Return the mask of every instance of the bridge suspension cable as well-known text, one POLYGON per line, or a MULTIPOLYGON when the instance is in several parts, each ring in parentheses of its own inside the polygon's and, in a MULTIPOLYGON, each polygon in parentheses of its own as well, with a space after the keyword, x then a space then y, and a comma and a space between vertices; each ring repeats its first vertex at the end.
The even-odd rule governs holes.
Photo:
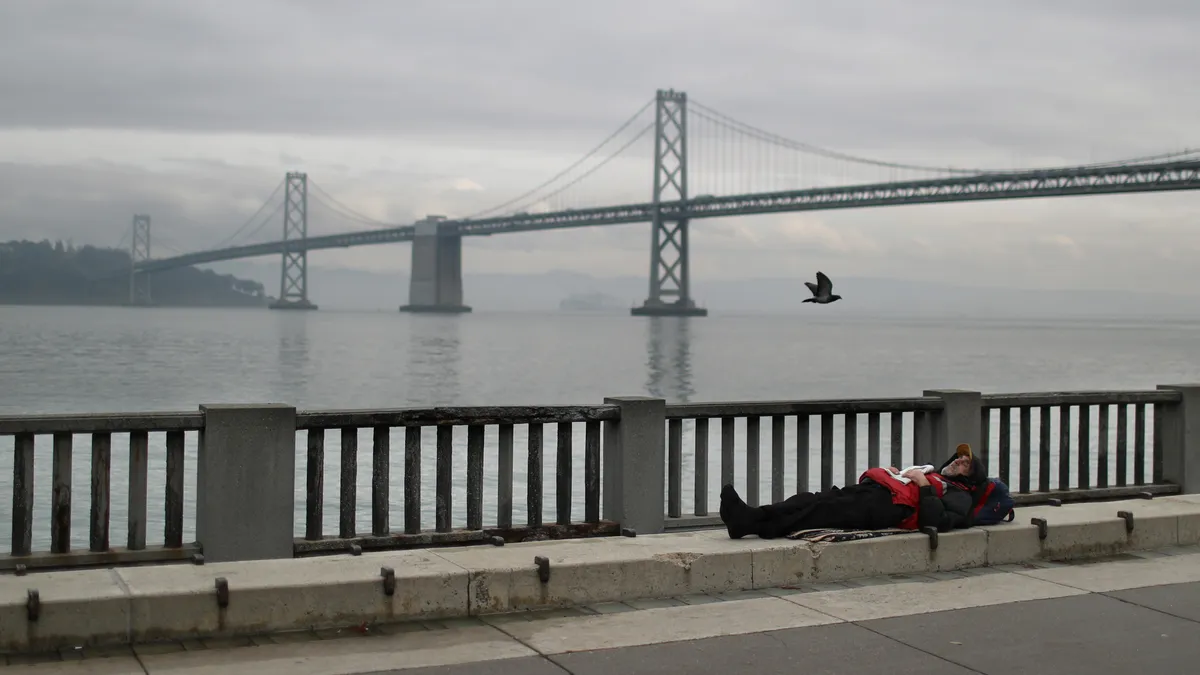
MULTIPOLYGON (((948 174, 969 175, 979 175, 1001 173, 1016 173, 1031 170, 1031 167, 996 169, 924 165, 880 160, 832 150, 801 141, 793 140, 738 120, 691 98, 689 102, 689 114, 704 118, 729 129, 786 148, 848 162, 879 167, 948 174)), ((1199 155, 1200 150, 1185 148, 1178 151, 1075 165, 1081 168, 1095 168, 1119 166, 1199 155)))
MULTIPOLYGON (((529 202, 524 201, 567 175, 599 152, 607 145, 618 137, 633 124, 655 103, 655 99, 650 99, 613 132, 579 159, 540 184, 522 194, 487 209, 468 215, 466 219, 480 218, 500 211, 516 203, 523 202, 523 206, 509 211, 509 213, 519 212, 528 206, 562 193, 567 188, 577 184, 585 177, 590 175, 626 150, 648 130, 644 129, 610 155, 582 175, 553 191, 529 202)), ((653 128, 652 122, 649 128, 653 128)))
MULTIPOLYGON (((283 187, 285 180, 280 180, 273 191, 252 215, 240 226, 235 231, 207 250, 213 250, 230 246, 233 242, 239 238, 245 228, 249 227, 259 216, 267 206, 271 204, 283 187)), ((264 224, 277 214, 282 205, 281 201, 277 208, 252 230, 244 235, 247 239, 262 228, 264 224)))
MULTIPOLYGON (((579 184, 618 157, 654 129, 654 121, 644 127, 634 136, 627 141, 613 153, 572 180, 552 191, 544 194, 533 200, 522 204, 509 212, 510 214, 525 211, 537 204, 562 194, 567 190, 579 184)), ((467 219, 479 217, 475 215, 467 219)))
POLYGON ((377 228, 392 228, 404 225, 400 223, 389 223, 372 218, 353 209, 337 199, 331 194, 319 186, 316 182, 309 178, 308 185, 311 192, 310 199, 320 203, 338 215, 351 221, 377 228))

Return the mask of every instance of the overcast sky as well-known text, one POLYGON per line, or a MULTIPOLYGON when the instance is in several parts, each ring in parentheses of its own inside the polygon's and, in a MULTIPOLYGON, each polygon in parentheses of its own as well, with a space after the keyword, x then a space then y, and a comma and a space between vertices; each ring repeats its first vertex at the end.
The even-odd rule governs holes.
MULTIPOLYGON (((615 130, 664 87, 686 91, 692 100, 783 137, 882 160, 949 166, 1000 168, 1076 164, 1200 147, 1200 89, 1195 86, 1200 5, 1193 1, 1058 0, 1049 2, 718 0, 452 2, 448 0, 309 1, 7 0, 0 10, 0 238, 61 238, 106 246, 119 242, 135 211, 152 214, 156 256, 209 247, 230 235, 261 206, 288 170, 299 170, 343 204, 375 220, 404 223, 429 212, 461 217, 509 200, 560 171, 615 130)), ((1195 292, 1200 246, 1200 194, 1181 193, 868 209, 702 221, 693 224, 693 275, 714 278, 769 276, 877 276, 1051 288, 1141 287, 1195 292)), ((649 225, 467 239, 464 264, 473 272, 538 272, 559 268, 605 276, 647 273, 649 225)), ((738 158, 712 124, 692 116, 692 193, 730 191, 740 179, 757 190, 888 179, 890 173, 776 153, 738 158), (717 161, 744 174, 714 179, 717 161)), ((650 199, 650 135, 611 164, 543 208, 650 199)), ((401 244, 314 253, 309 264, 380 269, 408 268, 409 246, 401 244)), ((310 232, 320 234, 357 228, 311 198, 310 232)), ((253 239, 278 238, 282 220, 276 216, 253 239)), ((649 109, 628 129, 630 137, 651 120, 649 109)))

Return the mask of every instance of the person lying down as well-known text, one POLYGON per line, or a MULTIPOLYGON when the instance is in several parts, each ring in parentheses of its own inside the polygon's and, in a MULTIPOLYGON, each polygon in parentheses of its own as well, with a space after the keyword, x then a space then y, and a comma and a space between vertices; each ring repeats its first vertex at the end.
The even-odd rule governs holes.
POLYGON ((970 526, 974 489, 987 481, 986 466, 971 452, 969 444, 960 444, 955 454, 936 470, 930 465, 908 467, 903 472, 894 467, 877 467, 869 469, 861 475, 857 484, 818 492, 801 492, 781 502, 755 507, 747 506, 731 484, 724 485, 721 492, 720 517, 732 539, 753 535, 763 539, 783 537, 800 530, 831 528, 850 530, 877 530, 893 528, 916 530, 930 525, 942 532, 970 526))

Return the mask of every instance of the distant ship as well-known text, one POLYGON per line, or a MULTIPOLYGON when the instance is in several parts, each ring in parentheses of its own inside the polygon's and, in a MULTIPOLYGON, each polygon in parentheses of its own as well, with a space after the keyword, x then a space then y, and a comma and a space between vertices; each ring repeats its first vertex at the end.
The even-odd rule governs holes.
POLYGON ((560 301, 559 309, 565 311, 612 311, 624 309, 623 305, 615 298, 599 292, 577 293, 569 296, 560 301))

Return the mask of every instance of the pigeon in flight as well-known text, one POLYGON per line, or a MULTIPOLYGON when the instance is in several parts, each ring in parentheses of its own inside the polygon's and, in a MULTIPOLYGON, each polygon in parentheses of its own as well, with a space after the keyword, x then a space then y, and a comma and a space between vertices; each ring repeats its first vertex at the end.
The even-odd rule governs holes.
POLYGON ((816 284, 806 281, 805 284, 813 294, 813 297, 801 301, 807 303, 827 304, 842 299, 840 295, 832 294, 832 281, 822 272, 818 271, 816 275, 817 280, 816 284))

